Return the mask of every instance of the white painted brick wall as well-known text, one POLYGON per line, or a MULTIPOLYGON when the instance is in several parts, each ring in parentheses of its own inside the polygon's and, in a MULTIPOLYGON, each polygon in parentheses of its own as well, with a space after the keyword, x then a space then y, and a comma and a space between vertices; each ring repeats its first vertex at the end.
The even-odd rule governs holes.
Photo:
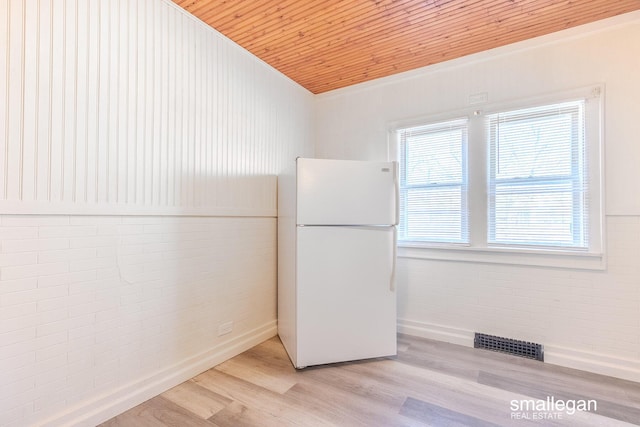
POLYGON ((276 284, 275 261, 275 218, 153 217, 101 216, 36 216, 2 215, 0 223, 0 425, 27 425, 94 397, 150 375, 155 371, 211 348, 218 342, 217 325, 227 321, 234 321, 233 335, 239 335, 275 319, 276 284))
POLYGON ((608 267, 606 271, 580 270, 408 259, 400 259, 398 269, 399 317, 424 324, 439 325, 521 339, 640 362, 640 246, 640 216, 609 216, 607 220, 608 267))

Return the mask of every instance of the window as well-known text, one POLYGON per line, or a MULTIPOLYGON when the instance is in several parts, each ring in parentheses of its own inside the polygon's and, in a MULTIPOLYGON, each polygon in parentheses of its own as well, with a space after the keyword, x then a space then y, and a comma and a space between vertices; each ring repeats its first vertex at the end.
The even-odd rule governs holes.
POLYGON ((463 119, 404 129, 400 133, 400 155, 402 164, 400 178, 401 215, 399 240, 433 242, 468 243, 467 182, 466 149, 467 139, 467 120, 463 119))
POLYGON ((488 243, 492 245, 514 245, 587 249, 588 242, 587 187, 584 156, 584 100, 534 108, 504 112, 488 116, 489 130, 489 228, 488 243))
POLYGON ((396 127, 400 173, 400 219, 399 236, 400 256, 442 259, 561 266, 567 265, 578 268, 600 268, 604 267, 602 227, 601 87, 576 90, 566 95, 499 106, 486 106, 486 110, 461 111, 449 117, 468 116, 462 119, 426 120, 422 123, 396 127), (563 256, 565 261, 553 257, 563 256))

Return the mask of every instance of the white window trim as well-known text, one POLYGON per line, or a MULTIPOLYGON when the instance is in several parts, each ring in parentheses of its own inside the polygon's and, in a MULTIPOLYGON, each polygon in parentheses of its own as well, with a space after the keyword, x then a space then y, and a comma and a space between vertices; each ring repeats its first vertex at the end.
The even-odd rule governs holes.
POLYGON ((409 242, 399 242, 398 256, 402 258, 413 258, 448 261, 456 261, 596 270, 606 270, 604 203, 603 191, 604 187, 604 84, 598 84, 562 92, 519 100, 468 107, 446 113, 389 123, 388 151, 391 160, 398 160, 398 145, 397 130, 414 126, 468 116, 468 158, 484 158, 484 162, 468 161, 469 238, 472 244, 444 244, 409 242), (590 200, 589 207, 590 246, 589 251, 554 250, 523 247, 512 247, 504 248, 487 245, 488 210, 486 197, 487 185, 488 145, 486 141, 484 121, 477 118, 498 112, 570 101, 585 98, 585 129, 590 200), (599 120, 589 120, 588 116, 596 114, 599 120))

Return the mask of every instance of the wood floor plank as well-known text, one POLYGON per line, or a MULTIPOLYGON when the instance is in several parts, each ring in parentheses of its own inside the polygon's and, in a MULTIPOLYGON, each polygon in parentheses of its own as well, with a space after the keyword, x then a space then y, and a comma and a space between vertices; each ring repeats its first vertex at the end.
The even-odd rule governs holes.
POLYGON ((326 420, 317 417, 305 410, 304 406, 295 400, 291 399, 272 391, 219 371, 212 369, 199 375, 193 379, 196 383, 210 390, 233 400, 246 407, 257 410, 281 419, 282 425, 317 426, 326 424, 326 420))
POLYGON ((192 412, 203 419, 207 419, 226 407, 234 401, 211 391, 197 384, 191 380, 189 380, 161 394, 161 396, 186 409, 192 412))
POLYGON ((265 361, 251 355, 244 354, 218 365, 215 369, 257 385, 280 394, 284 393, 297 383, 295 369, 291 366, 286 369, 278 368, 271 365, 269 361, 265 361))
POLYGON ((472 426, 477 427, 500 427, 499 425, 444 408, 427 402, 412 398, 407 398, 400 411, 400 414, 422 421, 432 424, 441 426, 458 427, 472 426))
POLYGON ((368 400, 360 396, 350 395, 337 388, 324 383, 299 383, 286 393, 287 397, 298 401, 304 404, 309 412, 328 421, 332 424, 340 426, 360 426, 364 427, 373 425, 390 426, 394 424, 394 417, 398 413, 400 404, 392 408, 373 400, 368 400))
POLYGON ((395 411, 399 409, 404 401, 407 390, 392 390, 374 379, 350 371, 348 367, 363 364, 377 363, 373 361, 359 362, 327 367, 322 367, 315 369, 307 369, 299 374, 299 383, 309 387, 313 390, 319 387, 325 387, 331 395, 342 398, 342 402, 356 398, 367 406, 374 406, 395 411))
POLYGON ((157 396, 116 417, 115 417, 100 425, 100 427, 173 427, 177 426, 184 427, 216 427, 216 424, 210 421, 201 419, 186 409, 160 396, 157 396))
POLYGON ((495 369, 506 369, 516 372, 538 370, 545 365, 540 362, 516 357, 509 355, 466 347, 456 346, 452 344, 422 339, 412 341, 407 351, 398 353, 398 360, 406 364, 437 370, 441 372, 446 372, 453 376, 470 379, 476 379, 480 370, 491 371, 495 369), (456 357, 451 357, 452 348, 456 348, 456 357))
POLYGON ((257 426, 266 427, 295 427, 298 425, 289 420, 283 419, 277 415, 269 413, 253 408, 249 408, 237 402, 233 402, 224 409, 212 416, 209 420, 210 421, 221 427, 253 427, 257 426))
POLYGON ((408 350, 409 349, 409 345, 408 343, 400 342, 400 340, 397 344, 397 351, 399 352, 403 352, 408 350))
POLYGON ((284 347, 278 336, 275 336, 250 349, 242 354, 258 354, 262 357, 266 359, 273 359, 273 362, 283 362, 290 365, 291 363, 284 347))

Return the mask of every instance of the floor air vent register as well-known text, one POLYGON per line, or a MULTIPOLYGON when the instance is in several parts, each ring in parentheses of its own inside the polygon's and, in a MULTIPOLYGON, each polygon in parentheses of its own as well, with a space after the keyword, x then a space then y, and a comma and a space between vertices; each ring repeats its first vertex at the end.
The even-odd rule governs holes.
POLYGON ((534 343, 496 336, 479 333, 475 333, 474 342, 474 347, 513 355, 540 361, 544 361, 543 345, 534 343))

